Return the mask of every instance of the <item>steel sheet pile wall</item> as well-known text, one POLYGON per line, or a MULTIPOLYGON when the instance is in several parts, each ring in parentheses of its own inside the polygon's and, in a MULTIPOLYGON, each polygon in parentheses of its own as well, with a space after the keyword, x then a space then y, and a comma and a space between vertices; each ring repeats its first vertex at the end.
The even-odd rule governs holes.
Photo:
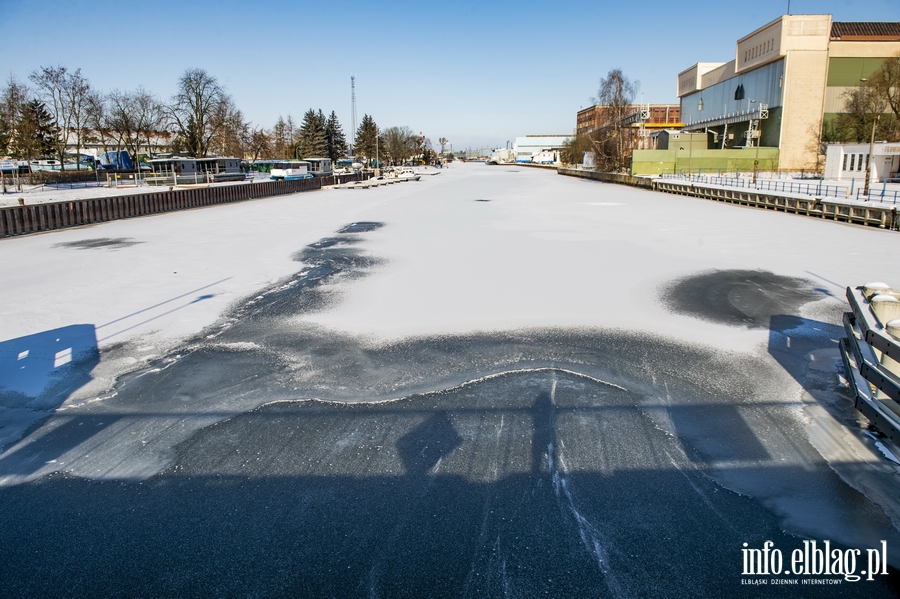
POLYGON ((151 193, 0 208, 0 238, 108 221, 200 207, 316 190, 333 179, 343 182, 358 179, 358 174, 338 177, 329 177, 327 181, 321 178, 287 181, 275 181, 174 190, 151 193))
POLYGON ((596 180, 605 182, 621 184, 649 189, 653 189, 653 180, 647 178, 621 174, 601 172, 589 170, 566 168, 560 168, 556 170, 558 174, 596 180))

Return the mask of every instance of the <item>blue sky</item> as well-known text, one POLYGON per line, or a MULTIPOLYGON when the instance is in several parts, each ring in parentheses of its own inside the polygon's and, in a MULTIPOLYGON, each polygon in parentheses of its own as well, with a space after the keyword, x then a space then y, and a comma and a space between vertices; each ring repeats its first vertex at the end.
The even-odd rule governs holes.
MULTIPOLYGON (((574 130, 576 110, 590 105, 600 80, 611 68, 621 68, 628 77, 640 81, 644 102, 675 102, 676 74, 696 62, 732 60, 736 40, 787 11, 787 1, 724 2, 720 0, 617 2, 592 1, 544 2, 499 0, 435 2, 384 1, 304 2, 170 1, 121 3, 0 0, 0 49, 5 79, 12 75, 22 80, 40 66, 59 65, 81 70, 95 88, 129 90, 142 85, 165 101, 173 94, 179 75, 187 68, 202 67, 224 84, 249 121, 270 128, 279 115, 300 117, 309 108, 335 111, 347 134, 351 128, 350 75, 356 75, 357 115, 371 114, 380 127, 407 126, 433 140, 447 137, 455 148, 497 146, 524 134, 569 134, 574 130)), ((829 13, 838 21, 900 21, 900 0, 792 0, 792 14, 829 13)))

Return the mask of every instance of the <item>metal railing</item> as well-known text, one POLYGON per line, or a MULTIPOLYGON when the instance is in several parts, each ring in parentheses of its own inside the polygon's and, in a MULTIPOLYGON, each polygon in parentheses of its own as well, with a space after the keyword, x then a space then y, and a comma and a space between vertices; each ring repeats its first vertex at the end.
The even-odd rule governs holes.
POLYGON ((661 177, 667 179, 678 179, 715 185, 763 191, 771 191, 793 193, 822 197, 847 198, 847 187, 834 185, 825 185, 820 180, 815 183, 804 183, 792 181, 764 179, 757 179, 755 184, 752 179, 737 177, 712 176, 704 175, 684 175, 668 174, 661 177))
POLYGON ((775 179, 757 179, 755 184, 751 178, 692 174, 674 174, 670 173, 661 175, 660 179, 673 180, 681 180, 725 187, 762 191, 770 191, 802 194, 821 198, 852 199, 859 201, 897 204, 900 199, 900 191, 887 189, 888 181, 884 181, 881 189, 877 190, 870 189, 868 194, 863 193, 864 189, 855 189, 856 182, 852 180, 849 186, 843 185, 831 185, 825 184, 820 180, 814 183, 807 183, 775 179))

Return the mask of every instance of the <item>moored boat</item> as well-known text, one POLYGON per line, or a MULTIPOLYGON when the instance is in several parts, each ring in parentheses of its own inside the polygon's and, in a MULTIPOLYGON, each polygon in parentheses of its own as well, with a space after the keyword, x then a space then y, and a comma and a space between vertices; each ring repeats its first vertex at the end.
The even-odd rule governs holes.
POLYGON ((310 166, 309 162, 303 161, 283 161, 272 164, 271 172, 271 179, 280 180, 294 180, 312 178, 313 175, 310 172, 310 166))

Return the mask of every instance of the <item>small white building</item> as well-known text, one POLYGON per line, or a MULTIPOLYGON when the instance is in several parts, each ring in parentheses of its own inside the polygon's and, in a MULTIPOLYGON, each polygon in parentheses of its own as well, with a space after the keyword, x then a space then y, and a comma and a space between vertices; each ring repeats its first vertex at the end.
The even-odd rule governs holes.
MULTIPOLYGON (((861 180, 865 178, 866 166, 869 156, 870 144, 866 143, 858 144, 829 144, 826 151, 826 160, 824 178, 828 180, 861 180)), ((900 178, 900 143, 876 142, 872 147, 873 158, 871 167, 870 182, 879 182, 888 179, 895 179, 900 178)))
POLYGON ((542 164, 547 165, 559 163, 559 151, 555 150, 542 150, 532 155, 531 162, 537 164, 542 164))

